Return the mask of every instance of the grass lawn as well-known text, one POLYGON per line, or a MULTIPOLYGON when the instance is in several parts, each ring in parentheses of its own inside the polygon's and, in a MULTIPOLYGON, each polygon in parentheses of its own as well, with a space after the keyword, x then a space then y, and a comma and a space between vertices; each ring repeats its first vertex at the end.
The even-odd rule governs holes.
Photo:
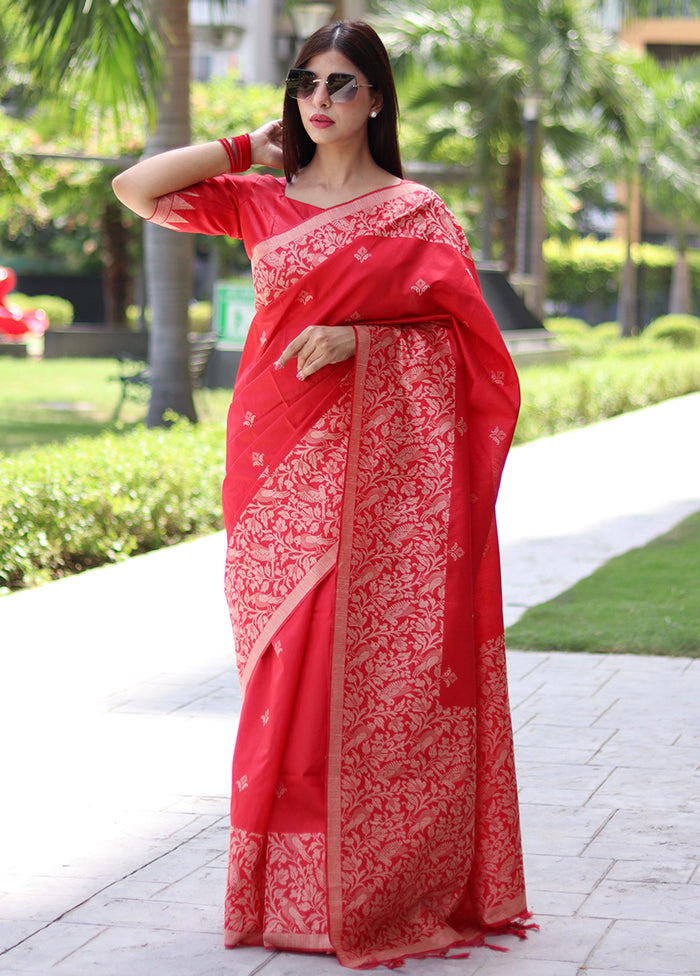
POLYGON ((550 650, 648 654, 693 657, 700 657, 700 588, 698 584, 698 571, 700 567, 700 512, 683 521, 666 534, 641 547, 613 559, 566 592, 543 604, 529 609, 518 622, 506 631, 508 647, 526 650, 550 650))
MULTIPOLYGON (((142 421, 146 415, 147 404, 127 400, 122 409, 119 424, 114 423, 114 413, 121 394, 120 384, 115 380, 120 368, 114 359, 62 359, 40 360, 0 357, 0 452, 11 453, 36 445, 65 440, 76 436, 95 435, 104 430, 125 430, 142 421)), ((196 405, 201 420, 223 423, 231 396, 229 390, 203 391, 196 395, 196 405)))

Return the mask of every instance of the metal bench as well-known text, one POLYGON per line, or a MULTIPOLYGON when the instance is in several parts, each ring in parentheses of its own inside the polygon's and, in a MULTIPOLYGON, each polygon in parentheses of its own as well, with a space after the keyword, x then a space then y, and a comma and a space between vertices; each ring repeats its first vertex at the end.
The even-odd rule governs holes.
MULTIPOLYGON (((114 413, 114 423, 118 420, 124 403, 128 400, 146 403, 150 395, 151 370, 147 363, 126 353, 122 353, 117 358, 120 365, 120 374, 113 378, 121 383, 121 396, 114 413)), ((203 335, 191 334, 189 340, 189 367, 193 390, 202 390, 205 371, 217 340, 217 336, 210 334, 203 335)))

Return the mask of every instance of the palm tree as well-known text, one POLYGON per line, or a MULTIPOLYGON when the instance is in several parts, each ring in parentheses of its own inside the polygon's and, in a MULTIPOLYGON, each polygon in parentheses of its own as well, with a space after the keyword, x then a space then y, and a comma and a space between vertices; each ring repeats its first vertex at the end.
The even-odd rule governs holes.
MULTIPOLYGON (((700 188, 697 177, 698 141, 700 134, 700 57, 670 67, 661 65, 651 58, 643 59, 634 67, 648 92, 649 110, 645 119, 645 143, 650 148, 643 166, 644 185, 641 189, 646 203, 659 212, 668 215, 675 232, 678 255, 673 271, 669 308, 670 312, 690 314, 692 307, 691 278, 686 254, 688 227, 700 224, 700 188)), ((640 227, 640 236, 645 228, 640 227)))
MULTIPOLYGON (((167 229, 148 223, 144 227, 144 239, 146 283, 152 316, 150 345, 151 397, 147 418, 147 425, 154 426, 167 422, 166 413, 170 411, 196 422, 196 415, 189 372, 187 308, 192 294, 193 241, 190 234, 177 234, 167 229)), ((157 125, 147 141, 146 154, 152 155, 165 150, 190 143, 190 53, 188 0, 154 0, 154 5, 165 25, 166 61, 169 67, 168 77, 159 106, 157 125)))
POLYGON ((595 124, 590 125, 585 150, 576 161, 578 181, 582 187, 616 184, 622 191, 626 231, 626 257, 621 273, 617 315, 623 337, 635 334, 644 323, 640 322, 638 269, 633 257, 633 245, 643 237, 642 209, 650 208, 664 215, 675 231, 678 255, 674 268, 669 306, 671 311, 691 312, 690 272, 685 252, 688 226, 697 226, 700 216, 700 191, 697 180, 697 149, 700 126, 700 59, 666 67, 647 55, 630 61, 625 79, 630 91, 627 126, 633 137, 626 145, 597 131, 595 124))
POLYGON ((58 94, 74 96, 85 105, 85 94, 89 93, 90 101, 119 110, 125 106, 147 106, 152 121, 154 117, 157 91, 162 74, 162 46, 161 33, 148 0, 37 0, 12 0, 12 15, 19 34, 23 37, 31 67, 28 79, 43 98, 58 94))
POLYGON ((626 138, 625 119, 609 41, 597 29, 584 0, 474 0, 467 9, 448 0, 427 0, 418 11, 404 0, 388 0, 382 5, 388 14, 387 29, 393 51, 424 62, 430 82, 417 97, 441 109, 459 102, 468 104, 473 122, 473 137, 477 142, 479 183, 493 193, 503 210, 502 232, 506 270, 513 271, 518 263, 515 244, 519 195, 523 189, 522 173, 526 152, 523 111, 524 100, 536 98, 537 107, 530 139, 533 206, 532 237, 529 244, 533 258, 533 277, 537 286, 532 303, 535 311, 541 313, 544 292, 542 174, 542 154, 544 143, 552 143, 564 159, 578 142, 570 120, 575 109, 597 110, 599 126, 615 131, 619 137, 626 138))
MULTIPOLYGON (((188 0, 66 0, 17 0, 16 12, 21 16, 33 67, 30 80, 44 95, 72 93, 96 101, 117 111, 124 105, 145 105, 151 122, 158 120, 146 147, 149 154, 190 142, 189 103, 190 56, 189 49, 188 0), (157 97, 164 65, 169 69, 161 97, 157 97)), ((191 295, 192 241, 185 235, 179 235, 148 225, 145 238, 147 287, 153 316, 150 352, 152 375, 151 402, 146 422, 151 426, 167 422, 167 411, 196 420, 188 367, 187 306, 191 295)), ((80 108, 74 118, 81 123, 80 108)))

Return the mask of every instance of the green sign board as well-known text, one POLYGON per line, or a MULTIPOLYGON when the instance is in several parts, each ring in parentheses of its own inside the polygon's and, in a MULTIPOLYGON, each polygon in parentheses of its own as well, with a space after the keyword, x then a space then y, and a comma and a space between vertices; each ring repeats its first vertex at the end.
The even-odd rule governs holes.
POLYGON ((213 322, 216 333, 220 340, 243 347, 251 321, 255 313, 255 297, 253 285, 245 283, 220 281, 214 284, 214 305, 213 322))

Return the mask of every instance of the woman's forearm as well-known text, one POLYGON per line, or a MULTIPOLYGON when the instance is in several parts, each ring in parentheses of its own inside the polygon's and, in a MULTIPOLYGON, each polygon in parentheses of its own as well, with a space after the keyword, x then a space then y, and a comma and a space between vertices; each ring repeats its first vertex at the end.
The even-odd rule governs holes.
POLYGON ((115 194, 122 203, 141 217, 148 219, 154 212, 158 198, 168 193, 182 189, 200 181, 229 172, 230 164, 226 151, 218 140, 200 145, 179 148, 144 159, 114 178, 112 185, 115 194))

